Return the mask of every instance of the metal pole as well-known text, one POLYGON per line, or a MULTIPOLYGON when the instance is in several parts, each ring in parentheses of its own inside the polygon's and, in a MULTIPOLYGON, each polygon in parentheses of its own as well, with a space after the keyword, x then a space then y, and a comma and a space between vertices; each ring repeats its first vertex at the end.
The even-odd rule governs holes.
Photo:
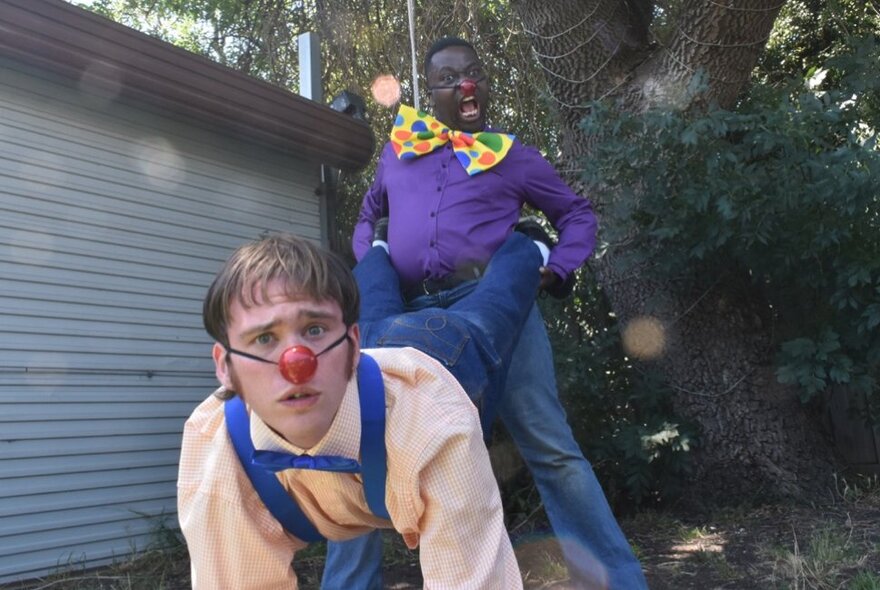
POLYGON ((415 9, 414 6, 414 0, 407 0, 408 11, 409 29, 411 45, 412 79, 414 106, 416 110, 420 110, 420 97, 418 81, 418 69, 416 55, 416 50, 414 16, 415 9))

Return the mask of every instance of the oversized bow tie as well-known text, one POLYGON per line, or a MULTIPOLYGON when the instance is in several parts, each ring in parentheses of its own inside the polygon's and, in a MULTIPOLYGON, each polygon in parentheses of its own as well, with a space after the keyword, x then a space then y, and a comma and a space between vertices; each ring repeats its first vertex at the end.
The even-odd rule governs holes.
POLYGON ((496 132, 482 132, 472 133, 450 130, 439 121, 426 113, 402 104, 391 132, 390 139, 396 154, 400 160, 415 158, 433 151, 450 142, 457 158, 468 174, 472 176, 489 169, 500 162, 507 154, 513 144, 515 136, 496 132))
POLYGON ((326 455, 313 456, 262 450, 255 450, 252 455, 251 462, 269 471, 277 472, 289 469, 309 469, 333 472, 358 473, 362 470, 358 461, 340 456, 326 455))

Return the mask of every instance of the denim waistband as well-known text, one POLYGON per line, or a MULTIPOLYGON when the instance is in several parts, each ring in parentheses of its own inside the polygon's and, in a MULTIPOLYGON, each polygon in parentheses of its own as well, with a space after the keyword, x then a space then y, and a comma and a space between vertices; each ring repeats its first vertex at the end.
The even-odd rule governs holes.
POLYGON ((432 295, 436 293, 454 288, 466 282, 481 278, 485 269, 485 265, 472 264, 459 268, 454 274, 439 278, 429 278, 409 286, 403 290, 404 298, 408 301, 424 295, 432 295))

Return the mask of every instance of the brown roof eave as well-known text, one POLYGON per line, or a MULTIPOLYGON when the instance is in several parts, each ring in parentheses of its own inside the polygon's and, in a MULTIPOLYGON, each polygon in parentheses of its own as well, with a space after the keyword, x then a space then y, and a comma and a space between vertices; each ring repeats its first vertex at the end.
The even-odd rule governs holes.
POLYGON ((90 83, 107 88, 118 88, 121 94, 151 103, 291 153, 345 169, 360 168, 368 162, 373 150, 373 134, 366 124, 262 81, 250 77, 59 0, 0 0, 0 53, 77 79, 87 74, 90 83))

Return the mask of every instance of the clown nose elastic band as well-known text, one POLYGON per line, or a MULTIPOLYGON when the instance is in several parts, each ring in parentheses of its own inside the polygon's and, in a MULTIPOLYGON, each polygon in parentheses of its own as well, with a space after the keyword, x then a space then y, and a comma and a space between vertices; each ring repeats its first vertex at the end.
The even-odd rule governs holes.
MULTIPOLYGON (((281 355, 277 363, 280 372, 286 380, 297 385, 305 383, 312 379, 317 370, 317 357, 334 348, 349 338, 347 328, 346 332, 339 338, 316 355, 309 347, 302 345, 297 345, 287 348, 281 355)), ((227 351, 250 359, 270 364, 276 364, 275 362, 255 355, 227 347, 227 351)))

